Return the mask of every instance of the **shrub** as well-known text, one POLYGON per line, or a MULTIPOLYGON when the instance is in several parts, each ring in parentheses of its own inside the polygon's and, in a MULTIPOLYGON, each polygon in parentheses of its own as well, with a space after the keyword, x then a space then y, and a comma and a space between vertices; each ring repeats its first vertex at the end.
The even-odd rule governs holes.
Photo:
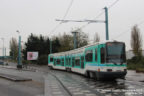
POLYGON ((48 55, 41 55, 38 60, 38 65, 47 65, 48 63, 48 55))
POLYGON ((140 56, 136 56, 131 59, 127 60, 128 68, 128 69, 132 69, 135 70, 140 68, 144 69, 144 57, 140 56))

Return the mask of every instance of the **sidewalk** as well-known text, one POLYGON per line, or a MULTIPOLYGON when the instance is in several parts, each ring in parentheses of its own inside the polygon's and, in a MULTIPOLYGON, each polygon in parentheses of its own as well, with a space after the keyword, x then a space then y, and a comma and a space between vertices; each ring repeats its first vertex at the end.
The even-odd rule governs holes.
POLYGON ((126 76, 126 79, 130 81, 143 82, 144 82, 144 73, 136 73, 136 71, 132 70, 128 70, 128 72, 126 76))

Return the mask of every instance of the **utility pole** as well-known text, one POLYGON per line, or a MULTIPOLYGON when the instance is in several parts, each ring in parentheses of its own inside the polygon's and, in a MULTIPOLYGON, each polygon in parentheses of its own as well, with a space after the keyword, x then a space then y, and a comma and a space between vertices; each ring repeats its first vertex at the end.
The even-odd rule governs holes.
POLYGON ((17 67, 18 69, 22 69, 22 65, 21 56, 21 38, 20 33, 17 29, 16 33, 17 31, 19 34, 19 39, 18 52, 18 62, 17 67))
POLYGON ((78 23, 82 22, 95 23, 105 23, 106 36, 106 40, 109 40, 109 35, 108 22, 108 8, 107 7, 103 8, 105 9, 105 20, 62 20, 56 19, 56 21, 59 21, 63 23, 72 22, 80 22, 78 23))
POLYGON ((5 57, 4 55, 5 53, 4 50, 5 52, 4 45, 4 38, 1 38, 2 41, 3 39, 3 61, 5 57))
POLYGON ((109 40, 109 35, 108 22, 108 8, 107 7, 103 8, 105 9, 105 21, 106 33, 106 40, 109 40))
POLYGON ((5 49, 5 59, 6 57, 6 47, 5 49))
POLYGON ((77 47, 77 38, 76 37, 78 32, 74 31, 71 33, 73 34, 74 44, 74 49, 78 48, 77 47))

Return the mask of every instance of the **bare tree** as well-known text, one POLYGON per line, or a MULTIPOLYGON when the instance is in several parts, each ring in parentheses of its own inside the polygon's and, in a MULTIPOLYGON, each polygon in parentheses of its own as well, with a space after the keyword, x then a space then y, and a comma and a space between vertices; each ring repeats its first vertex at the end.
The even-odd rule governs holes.
POLYGON ((10 56, 12 56, 14 60, 16 60, 18 55, 18 44, 16 39, 14 38, 13 37, 10 41, 10 56))
POLYGON ((59 49, 60 52, 67 51, 73 49, 73 36, 65 33, 61 36, 59 34, 59 40, 62 47, 60 48, 59 49))
POLYGON ((94 38, 94 44, 96 42, 100 42, 100 37, 96 31, 94 38))
POLYGON ((88 35, 81 30, 82 29, 76 28, 76 30, 74 31, 78 32, 77 35, 76 39, 77 37, 77 48, 83 47, 84 46, 88 44, 88 35))
POLYGON ((142 40, 141 36, 140 31, 137 25, 136 25, 132 27, 131 36, 131 47, 133 51, 133 53, 136 55, 134 56, 138 56, 142 54, 142 40))

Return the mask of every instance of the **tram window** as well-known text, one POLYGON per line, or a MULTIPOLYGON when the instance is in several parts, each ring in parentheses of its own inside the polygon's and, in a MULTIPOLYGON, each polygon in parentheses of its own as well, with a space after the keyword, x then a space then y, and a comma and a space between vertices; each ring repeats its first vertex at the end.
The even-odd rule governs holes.
POLYGON ((62 57, 61 63, 62 61, 61 65, 62 64, 63 67, 64 65, 64 59, 62 57))
POLYGON ((95 49, 95 61, 97 61, 97 49, 95 49))
POLYGON ((101 48, 101 63, 105 63, 105 48, 101 48))
POLYGON ((74 67, 75 62, 75 58, 73 56, 72 58, 72 67, 74 67))
POLYGON ((57 59, 57 65, 60 65, 60 59, 57 59))
POLYGON ((56 65, 56 59, 54 59, 54 65, 56 65))
POLYGON ((69 63, 69 60, 67 56, 66 61, 66 65, 70 64, 69 63))
POLYGON ((69 58, 67 58, 67 65, 69 65, 69 58))
POLYGON ((67 66, 67 58, 65 58, 65 62, 67 66))
POLYGON ((68 66, 68 56, 66 59, 67 63, 68 66))
POLYGON ((69 65, 71 65, 71 58, 69 56, 69 65))
POLYGON ((75 59, 75 64, 76 66, 80 66, 80 57, 76 58, 75 59))
POLYGON ((53 57, 50 57, 50 62, 53 62, 53 57))
POLYGON ((92 50, 88 50, 87 52, 86 50, 86 54, 85 58, 87 62, 92 62, 93 60, 93 52, 92 54, 93 51, 92 50))
POLYGON ((84 68, 84 56, 82 56, 81 59, 81 68, 84 68))

